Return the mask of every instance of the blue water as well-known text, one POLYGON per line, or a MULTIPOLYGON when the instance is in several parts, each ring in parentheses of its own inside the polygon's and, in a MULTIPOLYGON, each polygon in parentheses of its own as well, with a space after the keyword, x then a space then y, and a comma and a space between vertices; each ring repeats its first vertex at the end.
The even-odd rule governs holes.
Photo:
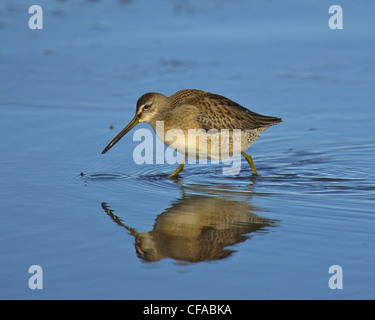
POLYGON ((0 201, 1 205, 0 244, 0 299, 375 299, 375 177, 373 166, 375 155, 374 115, 375 93, 375 39, 373 31, 375 4, 369 1, 340 1, 344 14, 344 29, 332 31, 328 26, 328 1, 295 2, 287 1, 151 1, 43 1, 44 30, 30 30, 28 8, 34 1, 5 1, 0 2, 0 201), (133 162, 133 150, 140 143, 132 140, 132 131, 105 155, 100 155, 103 148, 133 118, 136 100, 145 92, 154 91, 169 95, 184 88, 196 88, 224 95, 256 112, 283 118, 284 122, 267 130, 249 150, 261 175, 254 179, 244 159, 238 176, 222 176, 223 165, 188 165, 177 180, 167 178, 177 165, 162 164, 138 165, 133 162), (28 285, 30 265, 40 265, 43 270, 43 290, 31 290, 28 285), (343 271, 343 290, 331 290, 328 285, 330 265, 340 265, 343 271))

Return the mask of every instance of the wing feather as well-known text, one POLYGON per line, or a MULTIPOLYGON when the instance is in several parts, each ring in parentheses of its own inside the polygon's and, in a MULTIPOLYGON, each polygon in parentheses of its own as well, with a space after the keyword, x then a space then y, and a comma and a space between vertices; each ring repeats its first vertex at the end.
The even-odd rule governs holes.
POLYGON ((185 99, 180 103, 179 107, 182 107, 186 105, 194 106, 199 110, 196 110, 195 118, 198 126, 203 129, 207 130, 212 129, 220 130, 221 129, 239 129, 243 130, 250 129, 266 128, 282 121, 280 118, 261 115, 249 110, 237 103, 225 97, 207 92, 200 92, 190 98, 185 99))

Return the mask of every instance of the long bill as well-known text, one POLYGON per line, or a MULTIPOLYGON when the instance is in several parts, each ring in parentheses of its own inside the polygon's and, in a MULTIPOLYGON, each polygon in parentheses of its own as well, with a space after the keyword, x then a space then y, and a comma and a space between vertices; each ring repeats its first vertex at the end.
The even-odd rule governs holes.
POLYGON ((102 154, 104 154, 114 145, 129 131, 140 122, 137 116, 135 116, 131 121, 116 137, 106 146, 102 152, 102 154))

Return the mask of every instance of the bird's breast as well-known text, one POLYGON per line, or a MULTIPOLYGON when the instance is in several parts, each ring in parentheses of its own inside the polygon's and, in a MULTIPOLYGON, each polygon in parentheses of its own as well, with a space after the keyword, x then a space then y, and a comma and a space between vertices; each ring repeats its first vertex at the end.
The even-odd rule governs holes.
POLYGON ((214 129, 207 131, 203 129, 191 129, 167 128, 163 127, 161 128, 156 128, 155 132, 160 140, 169 147, 175 150, 189 158, 201 159, 202 158, 219 160, 228 158, 247 149, 258 137, 261 132, 258 130, 228 130, 224 129, 219 131, 214 129))

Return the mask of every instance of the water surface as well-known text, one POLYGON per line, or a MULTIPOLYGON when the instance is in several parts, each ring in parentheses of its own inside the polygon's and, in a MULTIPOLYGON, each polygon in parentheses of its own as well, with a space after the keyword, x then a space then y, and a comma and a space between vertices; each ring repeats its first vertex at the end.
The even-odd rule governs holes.
POLYGON ((3 1, 0 5, 0 174, 1 178, 0 277, 0 298, 6 299, 374 299, 375 246, 374 231, 375 177, 373 166, 375 155, 374 115, 375 55, 373 24, 375 5, 370 2, 341 2, 344 12, 344 30, 328 29, 328 4, 324 0, 297 4, 291 2, 189 1, 76 1, 72 3, 57 1, 43 2, 44 30, 28 29, 28 7, 33 3, 26 1, 3 1), (134 115, 136 99, 142 94, 151 90, 169 95, 184 88, 196 88, 221 94, 257 112, 283 118, 284 122, 267 130, 249 150, 261 176, 252 177, 250 168, 243 158, 241 173, 235 176, 223 176, 223 165, 187 165, 178 179, 166 179, 177 165, 136 165, 133 160, 134 141, 130 132, 105 156, 100 152, 134 115), (328 285, 330 265, 340 265, 344 272, 344 290, 331 290, 328 285), (28 268, 35 264, 43 267, 43 290, 30 290, 28 268))

